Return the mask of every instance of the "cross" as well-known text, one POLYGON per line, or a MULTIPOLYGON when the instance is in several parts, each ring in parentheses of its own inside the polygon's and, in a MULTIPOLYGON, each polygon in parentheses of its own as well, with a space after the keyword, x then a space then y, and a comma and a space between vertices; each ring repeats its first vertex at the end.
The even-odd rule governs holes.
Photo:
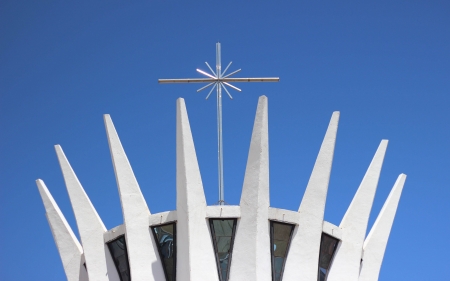
POLYGON ((207 100, 215 88, 216 89, 217 97, 217 121, 218 143, 218 173, 219 195, 218 205, 225 205, 224 196, 223 165, 223 154, 222 131, 222 90, 223 88, 231 100, 233 99, 226 86, 238 91, 241 92, 239 88, 230 84, 232 82, 279 82, 279 77, 259 78, 232 78, 233 75, 241 71, 241 68, 228 74, 225 74, 232 63, 231 61, 222 73, 221 67, 221 45, 218 41, 216 44, 216 71, 213 70, 207 62, 205 62, 212 74, 206 72, 196 68, 196 71, 206 76, 206 78, 169 79, 159 79, 158 83, 166 84, 171 83, 209 83, 196 91, 199 92, 207 88, 212 87, 206 98, 207 100))

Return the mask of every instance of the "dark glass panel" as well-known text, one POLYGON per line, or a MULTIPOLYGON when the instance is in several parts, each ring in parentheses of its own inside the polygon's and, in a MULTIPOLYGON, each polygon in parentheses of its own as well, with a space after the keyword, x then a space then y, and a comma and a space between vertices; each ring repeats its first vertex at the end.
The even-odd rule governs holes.
POLYGON ((282 223, 271 221, 270 225, 271 233, 271 238, 272 272, 272 281, 281 281, 283 273, 285 262, 287 256, 292 234, 294 227, 294 225, 282 223))
POLYGON ((158 249, 163 266, 167 281, 176 281, 176 225, 177 224, 173 223, 152 227, 153 234, 158 245, 158 249))
POLYGON ((121 281, 131 281, 129 266, 127 250, 125 236, 123 235, 108 243, 107 244, 113 259, 121 281))
POLYGON ((334 255, 339 242, 339 240, 331 236, 324 233, 322 233, 321 243, 320 248, 319 262, 318 281, 326 281, 328 272, 334 255))
POLYGON ((221 281, 227 281, 229 276, 229 271, 230 267, 232 250, 234 239, 235 230, 236 224, 236 219, 209 219, 211 231, 213 238, 214 246, 219 277, 221 281))

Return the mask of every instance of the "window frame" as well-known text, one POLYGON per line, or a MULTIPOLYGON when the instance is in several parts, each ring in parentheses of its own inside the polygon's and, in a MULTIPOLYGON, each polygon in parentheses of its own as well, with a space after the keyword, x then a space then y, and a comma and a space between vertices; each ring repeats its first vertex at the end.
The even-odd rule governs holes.
POLYGON ((326 281, 330 270, 331 268, 338 249, 342 241, 336 237, 333 236, 325 232, 322 232, 321 237, 319 248, 318 270, 317 275, 317 281, 320 281, 319 276, 320 278, 320 257, 322 244, 322 240, 324 235, 338 241, 334 247, 332 256, 329 263, 329 266, 325 275, 324 281, 326 281))
POLYGON ((238 218, 209 218, 208 220, 212 241, 213 241, 214 253, 216 261, 216 266, 218 273, 219 277, 219 281, 227 281, 229 280, 229 275, 231 266, 232 256, 233 250, 238 218), (217 245, 213 222, 215 220, 232 220, 234 221, 232 231, 229 253, 229 258, 227 270, 228 274, 227 275, 227 279, 223 280, 220 268, 220 260, 218 254, 218 247, 217 245))
POLYGON ((151 225, 150 228, 155 242, 162 265, 166 281, 169 281, 168 276, 167 270, 162 257, 163 257, 161 249, 158 238, 154 230, 155 228, 173 224, 174 225, 173 236, 173 240, 174 242, 173 247, 174 251, 173 274, 173 280, 171 281, 176 281, 176 277, 177 269, 176 271, 177 257, 177 221, 173 221, 165 223, 156 225, 151 225))
POLYGON ((281 270, 280 281, 282 281, 285 267, 285 265, 289 252, 290 246, 292 239, 292 235, 297 225, 295 224, 283 222, 275 220, 269 220, 270 226, 269 225, 270 231, 270 245, 271 261, 272 277, 272 281, 276 281, 274 266, 274 249, 273 244, 274 246, 274 226, 273 228, 274 223, 282 224, 291 226, 291 230, 288 243, 286 247, 286 253, 281 270))
MULTIPOLYGON (((116 237, 112 240, 111 240, 106 243, 112 259, 114 263, 120 280, 123 281, 122 275, 121 274, 119 270, 119 266, 116 260, 113 255, 112 251, 111 250, 110 244, 123 237, 125 242, 125 247, 124 249, 126 257, 128 270, 130 274, 130 281, 131 279, 131 272, 129 260, 128 250, 127 245, 126 236, 127 235, 123 234, 116 237)), ((86 269, 87 271, 87 266, 84 262, 86 269)))

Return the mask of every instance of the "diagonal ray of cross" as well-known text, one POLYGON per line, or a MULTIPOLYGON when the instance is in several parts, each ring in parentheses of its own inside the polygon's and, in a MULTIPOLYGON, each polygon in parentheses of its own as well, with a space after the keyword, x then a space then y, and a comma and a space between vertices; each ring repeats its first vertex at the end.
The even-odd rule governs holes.
POLYGON ((196 91, 199 92, 210 87, 212 87, 205 99, 208 99, 212 92, 216 89, 217 97, 217 121, 218 143, 218 173, 219 195, 218 205, 225 205, 224 196, 223 163, 222 123, 222 90, 223 88, 231 100, 233 99, 226 86, 231 88, 240 92, 242 90, 229 83, 240 82, 279 82, 279 77, 253 78, 232 78, 233 75, 241 71, 241 68, 228 74, 225 74, 232 63, 231 61, 223 72, 221 69, 221 44, 216 42, 216 71, 213 70, 207 62, 205 62, 212 74, 206 72, 196 68, 196 71, 206 76, 206 78, 169 79, 159 79, 158 82, 163 84, 176 83, 209 83, 196 91))

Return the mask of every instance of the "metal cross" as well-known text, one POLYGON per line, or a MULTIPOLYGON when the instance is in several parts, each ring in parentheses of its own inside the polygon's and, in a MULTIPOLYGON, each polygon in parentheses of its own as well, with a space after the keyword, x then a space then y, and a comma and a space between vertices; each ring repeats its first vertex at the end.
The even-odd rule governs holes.
POLYGON ((279 77, 261 78, 232 78, 230 77, 242 70, 239 69, 226 75, 226 72, 232 63, 231 61, 222 73, 221 68, 221 44, 216 42, 216 71, 213 70, 207 62, 205 62, 212 74, 210 74, 199 69, 195 70, 209 78, 198 78, 176 79, 159 79, 158 82, 163 84, 172 83, 209 83, 196 91, 199 92, 211 86, 212 87, 206 98, 207 100, 215 88, 216 89, 217 95, 217 120, 218 142, 218 168, 219 200, 218 205, 225 205, 224 196, 223 165, 223 156, 222 133, 222 87, 231 99, 233 99, 231 95, 225 86, 227 86, 240 92, 242 90, 230 84, 230 82, 279 82, 279 77))

